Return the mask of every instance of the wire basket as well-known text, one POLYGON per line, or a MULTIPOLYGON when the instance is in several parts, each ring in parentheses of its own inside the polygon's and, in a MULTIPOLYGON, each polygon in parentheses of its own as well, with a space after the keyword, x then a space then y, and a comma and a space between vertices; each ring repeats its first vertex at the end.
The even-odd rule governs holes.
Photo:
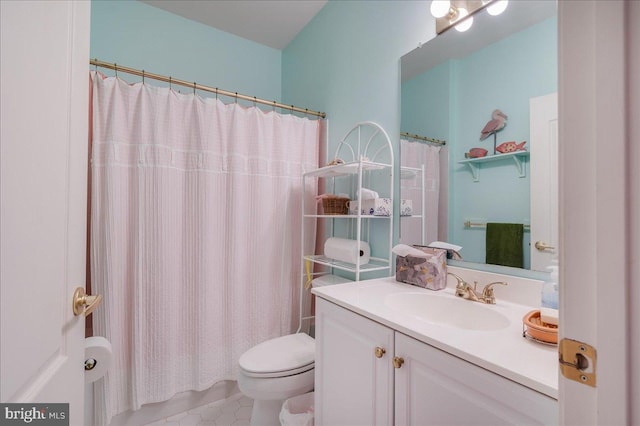
POLYGON ((351 199, 344 197, 333 196, 335 197, 328 197, 322 199, 323 212, 327 215, 344 215, 348 213, 348 203, 351 199))

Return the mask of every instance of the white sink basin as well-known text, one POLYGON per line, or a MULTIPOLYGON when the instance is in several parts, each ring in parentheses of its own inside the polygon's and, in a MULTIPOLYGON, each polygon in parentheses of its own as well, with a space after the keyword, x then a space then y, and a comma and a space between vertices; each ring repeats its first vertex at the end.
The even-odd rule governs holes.
POLYGON ((509 326, 510 322, 506 316, 492 309, 491 305, 486 305, 456 297, 452 295, 439 295, 424 293, 398 293, 389 295, 385 299, 385 304, 393 309, 397 310, 427 322, 462 329, 487 331, 503 329, 509 326))

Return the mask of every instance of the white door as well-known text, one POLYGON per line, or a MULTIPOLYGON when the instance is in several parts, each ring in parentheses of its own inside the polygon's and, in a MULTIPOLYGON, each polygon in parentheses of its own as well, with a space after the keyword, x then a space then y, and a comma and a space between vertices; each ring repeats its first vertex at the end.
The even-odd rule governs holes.
POLYGON ((1 10, 1 278, 1 374, 0 397, 2 402, 41 403, 70 403, 70 425, 82 424, 84 407, 84 317, 72 314, 72 295, 76 286, 84 286, 85 274, 88 101, 88 78, 90 3, 77 1, 55 2, 1 1, 1 10))
POLYGON ((316 314, 315 404, 315 424, 319 426, 358 426, 393 425, 393 372, 392 361, 394 350, 394 333, 391 329, 317 297, 316 314))
MULTIPOLYGON (((632 265, 637 265, 638 254, 629 249, 638 247, 637 232, 638 215, 633 216, 629 205, 637 205, 640 194, 628 178, 637 167, 637 140, 632 141, 625 131, 639 119, 629 108, 630 81, 636 81, 636 98, 638 73, 629 73, 626 64, 638 59, 637 30, 634 49, 629 36, 640 18, 640 10, 635 1, 558 1, 559 77, 559 127, 560 233, 560 316, 559 339, 568 338, 594 346, 597 351, 595 372, 596 376, 595 387, 559 377, 560 423, 578 425, 598 424, 607 425, 639 424, 640 418, 629 417, 638 406, 629 400, 634 394, 637 402, 640 379, 637 365, 638 355, 629 348, 638 337, 637 324, 629 321, 634 305, 629 296, 638 290, 637 282, 633 282, 632 265)), ((571 363, 575 358, 575 354, 567 353, 564 358, 571 363)), ((586 372, 594 367, 591 361, 586 372)))
POLYGON ((558 248, 558 118, 557 93, 530 99, 530 161, 531 178, 530 182, 531 206, 531 270, 546 271, 551 264, 552 259, 557 259, 558 248))

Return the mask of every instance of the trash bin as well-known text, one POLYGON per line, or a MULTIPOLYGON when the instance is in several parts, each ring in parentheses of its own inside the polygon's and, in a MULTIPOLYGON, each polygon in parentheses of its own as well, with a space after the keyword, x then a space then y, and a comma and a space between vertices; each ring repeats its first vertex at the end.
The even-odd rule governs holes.
POLYGON ((286 400, 283 404, 279 417, 282 426, 314 426, 314 392, 310 392, 305 394, 299 395, 286 400))

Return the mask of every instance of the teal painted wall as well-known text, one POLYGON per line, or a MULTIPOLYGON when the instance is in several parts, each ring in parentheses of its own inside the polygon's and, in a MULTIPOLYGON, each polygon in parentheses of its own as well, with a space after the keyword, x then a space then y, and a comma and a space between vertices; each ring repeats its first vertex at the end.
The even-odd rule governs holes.
MULTIPOLYGON (((101 1, 92 1, 91 10, 91 58, 97 58, 101 60, 178 78, 266 99, 280 101, 282 93, 281 82, 282 51, 277 50, 207 26, 137 1, 101 1)), ((129 81, 140 81, 141 78, 119 74, 129 81)), ((190 89, 180 88, 183 93, 190 89)), ((157 86, 163 83, 154 82, 157 86)), ((103 70, 107 74, 113 74, 103 70)))
MULTIPOLYGON (((435 22, 429 16, 429 1, 330 1, 301 32, 283 52, 283 101, 329 113, 328 149, 332 157, 339 141, 358 122, 368 120, 376 122, 382 126, 390 136, 394 149, 394 155, 397 162, 400 126, 400 57, 435 35, 435 22)), ((398 218, 394 220, 394 235, 398 236, 398 218)))
POLYGON ((328 112, 330 121, 329 135, 331 152, 335 150, 335 145, 354 124, 360 121, 369 120, 377 122, 390 134, 396 147, 399 139, 399 119, 400 57, 435 35, 435 23, 428 16, 429 1, 342 1, 329 2, 287 47, 283 52, 283 102, 304 105, 314 109, 328 112))
POLYGON ((450 140, 450 111, 452 100, 452 84, 450 80, 452 76, 452 62, 448 61, 435 67, 430 70, 402 83, 401 90, 401 127, 402 131, 448 141, 450 140))
MULTIPOLYGON (((391 135, 397 160, 400 116, 400 57, 435 35, 435 23, 428 13, 430 1, 341 1, 329 2, 284 51, 279 51, 200 24, 136 1, 93 1, 91 17, 91 57, 157 73, 195 81, 203 84, 327 112, 330 119, 328 129, 329 152, 335 151, 337 143, 355 123, 365 120, 376 121, 391 135)), ((139 81, 139 78, 122 76, 130 81, 139 81)), ((394 234, 398 232, 397 217, 394 223, 394 234)))
MULTIPOLYGON (((383 126, 391 137, 397 161, 400 124, 400 57, 435 36, 435 23, 428 13, 430 1, 363 1, 331 0, 283 52, 209 27, 136 1, 93 1, 91 19, 91 57, 190 80, 203 84, 327 112, 329 116, 328 136, 330 153, 334 151, 337 143, 357 121, 372 120, 383 126)), ((461 146, 450 154, 453 162, 467 149, 461 146)), ((511 125, 512 113, 509 104, 503 108, 510 116, 511 125)), ((478 128, 477 121, 487 120, 475 118, 470 128, 478 128)), ((395 219, 393 232, 398 233, 398 218, 395 219)), ((473 146, 477 139, 466 140, 473 146)), ((450 72, 457 72, 452 63, 450 72)), ((549 45, 556 46, 555 39, 549 45)))
MULTIPOLYGON (((530 219, 529 163, 526 164, 527 176, 519 179, 513 162, 492 162, 481 166, 479 182, 473 182, 467 166, 456 163, 473 147, 485 148, 491 153, 493 149, 493 137, 479 141, 480 131, 491 118, 492 110, 499 108, 508 115, 507 126, 497 134, 497 144, 507 141, 526 141, 529 150, 529 99, 557 91, 557 18, 551 18, 484 48, 464 58, 446 62, 402 84, 402 124, 405 131, 441 137, 449 141, 450 167, 449 240, 464 247, 463 253, 465 260, 484 263, 485 247, 485 231, 480 229, 464 229, 464 220, 471 219, 500 222, 528 223, 530 219)), ((529 267, 529 233, 524 233, 525 267, 529 267)))

